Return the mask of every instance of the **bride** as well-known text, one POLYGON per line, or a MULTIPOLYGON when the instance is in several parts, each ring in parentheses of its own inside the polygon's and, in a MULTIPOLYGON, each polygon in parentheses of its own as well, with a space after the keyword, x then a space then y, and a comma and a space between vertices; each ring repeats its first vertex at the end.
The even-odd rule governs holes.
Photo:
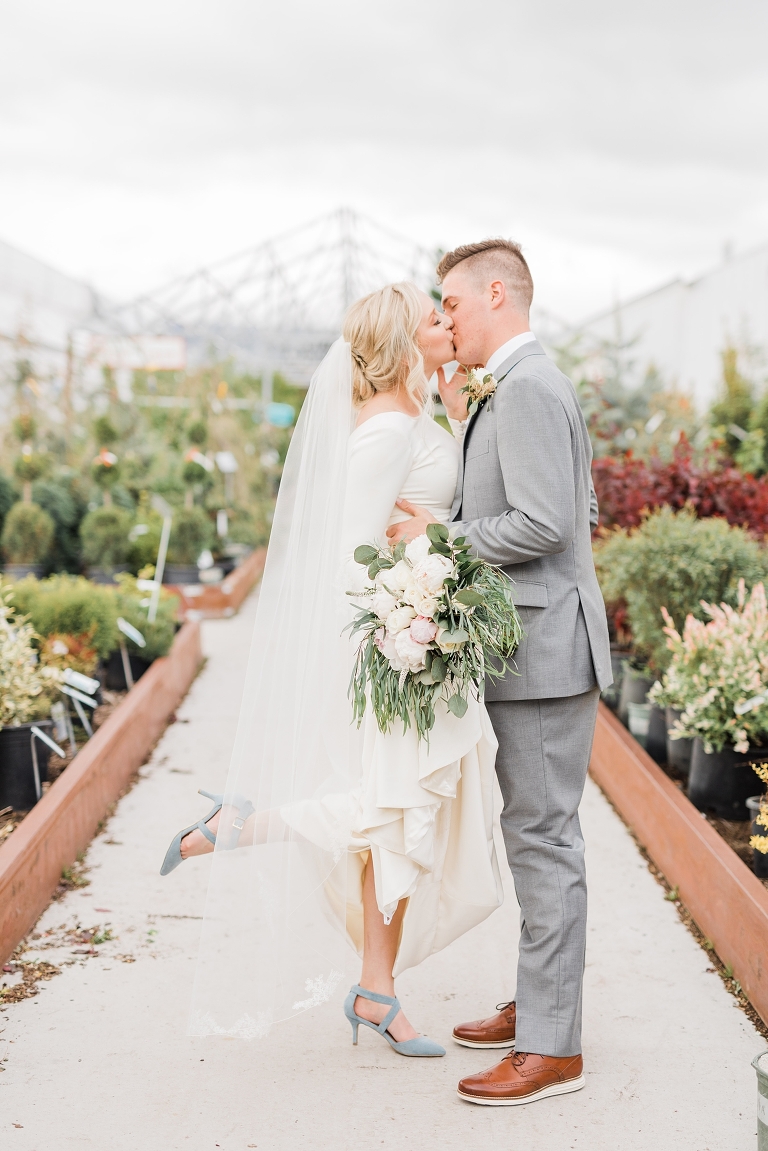
POLYGON ((331 999, 348 966, 349 942, 362 958, 362 972, 343 1006, 356 1042, 360 1023, 375 1028, 400 1055, 444 1056, 443 1047, 416 1032, 395 996, 394 979, 486 918, 501 903, 501 883, 493 844, 492 805, 496 740, 482 700, 470 697, 468 711, 458 719, 440 701, 428 743, 418 740, 414 726, 382 734, 369 710, 358 730, 347 694, 355 647, 346 628, 356 612, 353 594, 366 586, 366 573, 352 558, 359 544, 386 544, 386 527, 409 518, 395 506, 402 498, 427 509, 447 524, 457 480, 459 445, 432 417, 429 379, 454 357, 451 323, 415 285, 397 282, 367 296, 350 307, 342 333, 313 377, 286 459, 259 602, 239 725, 225 793, 213 798, 213 811, 174 838, 163 865, 164 875, 188 857, 214 852, 189 1033, 260 1038, 274 1023, 331 999))

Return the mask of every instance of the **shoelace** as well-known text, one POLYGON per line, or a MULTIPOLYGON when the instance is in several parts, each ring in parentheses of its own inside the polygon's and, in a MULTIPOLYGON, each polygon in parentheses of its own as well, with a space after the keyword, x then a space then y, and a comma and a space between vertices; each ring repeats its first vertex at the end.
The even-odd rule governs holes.
POLYGON ((511 1001, 507 1002, 504 1002, 497 1004, 495 1010, 499 1012, 506 1010, 514 1005, 515 1001, 511 1001))

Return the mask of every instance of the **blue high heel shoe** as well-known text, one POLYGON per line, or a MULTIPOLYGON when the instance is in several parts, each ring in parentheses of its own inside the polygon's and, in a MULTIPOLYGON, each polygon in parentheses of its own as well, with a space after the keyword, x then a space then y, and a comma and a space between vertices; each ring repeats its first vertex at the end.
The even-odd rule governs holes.
POLYGON ((178 833, 169 847, 159 874, 164 876, 176 868, 183 860, 180 849, 183 838, 197 828, 215 847, 218 837, 207 827, 207 823, 220 811, 226 798, 227 804, 238 808, 238 814, 233 821, 232 827, 235 834, 229 837, 228 842, 220 844, 220 848, 231 849, 236 847, 245 821, 255 810, 252 803, 239 794, 228 796, 211 793, 201 789, 198 793, 214 801, 214 808, 202 819, 178 833))
POLYGON ((344 1011, 352 1027, 354 1046, 358 1041, 358 1028, 361 1023, 380 1033, 398 1054, 414 1057, 439 1057, 447 1054, 443 1047, 425 1036, 419 1036, 413 1039, 397 1042, 387 1030, 401 1009, 398 999, 376 993, 365 989, 358 985, 354 985, 344 1003, 344 1011), (354 1009, 355 1000, 357 996, 379 1003, 390 1005, 390 1010, 380 1024, 376 1024, 357 1015, 354 1009))

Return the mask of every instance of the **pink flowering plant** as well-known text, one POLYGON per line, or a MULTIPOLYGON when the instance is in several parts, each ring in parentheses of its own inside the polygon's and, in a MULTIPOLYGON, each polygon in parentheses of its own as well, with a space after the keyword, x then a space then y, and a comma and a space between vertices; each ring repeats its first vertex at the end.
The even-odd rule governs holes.
POLYGON ((732 746, 738 753, 747 753, 751 745, 768 744, 768 611, 763 583, 756 584, 747 600, 744 580, 739 581, 737 606, 701 604, 710 618, 706 623, 688 615, 681 636, 667 610, 662 608, 666 624, 667 645, 672 653, 672 661, 661 682, 654 685, 648 697, 660 706, 672 706, 683 712, 671 733, 672 738, 700 738, 707 753, 732 746))
POLYGON ((397 718, 402 721, 405 732, 413 721, 420 739, 426 739, 435 722, 435 703, 441 698, 456 717, 465 715, 470 690, 478 697, 485 677, 498 678, 513 667, 513 656, 523 636, 522 625, 512 599, 510 580, 496 567, 472 555, 464 536, 451 541, 446 526, 432 523, 425 534, 392 549, 363 544, 354 551, 355 561, 366 567, 370 584, 361 592, 348 592, 353 599, 370 598, 370 606, 361 608, 350 627, 352 634, 361 636, 350 685, 354 716, 360 725, 369 702, 381 731, 386 733, 397 718))

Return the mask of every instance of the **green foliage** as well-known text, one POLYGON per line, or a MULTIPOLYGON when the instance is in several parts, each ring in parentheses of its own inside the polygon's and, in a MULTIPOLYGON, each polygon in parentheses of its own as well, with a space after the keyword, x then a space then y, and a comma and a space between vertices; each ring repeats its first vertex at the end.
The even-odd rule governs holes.
POLYGON ((83 562, 89 566, 112 567, 126 562, 130 546, 129 534, 133 520, 131 513, 115 505, 97 508, 87 513, 80 526, 83 562))
MULTIPOLYGON (((750 433, 750 438, 749 442, 753 445, 753 449, 756 453, 759 434, 762 433, 762 459, 758 460, 753 459, 742 461, 742 449, 740 448, 736 458, 737 465, 745 471, 758 475, 768 472, 768 391, 759 399, 752 412, 749 425, 750 433), (752 463, 752 468, 746 465, 752 463)), ((746 447, 746 443, 741 447, 746 447)))
POLYGON ((101 415, 94 420, 93 425, 93 431, 94 437, 99 447, 104 447, 108 448, 119 439, 119 433, 107 415, 101 415))
POLYGON ((208 516, 198 507, 187 509, 181 509, 175 512, 171 531, 167 562, 177 564, 194 564, 203 550, 211 547, 214 541, 214 528, 208 516))
POLYGON ((176 620, 178 609, 178 598, 165 589, 161 589, 156 618, 152 623, 148 623, 149 592, 138 590, 135 578, 125 572, 117 576, 118 587, 114 593, 119 615, 139 630, 145 639, 146 645, 143 649, 124 636, 129 651, 150 662, 156 658, 166 655, 173 641, 176 629, 176 620))
POLYGON ((732 346, 727 346, 721 354, 722 366, 722 386, 720 398, 710 408, 710 422, 724 436, 726 447, 731 457, 735 457, 742 443, 742 438, 729 429, 734 427, 746 432, 750 425, 752 411, 754 404, 752 383, 738 371, 738 350, 732 346))
POLYGON ((55 534, 55 524, 50 515, 36 504, 20 501, 13 505, 5 518, 0 543, 8 562, 18 564, 30 564, 45 563, 55 534))
POLYGON ((0 726, 14 726, 37 719, 47 711, 50 705, 48 694, 54 690, 59 679, 56 669, 39 666, 34 644, 37 637, 31 624, 17 614, 12 603, 14 588, 0 579, 0 726))
POLYGON ((17 499, 17 495, 12 483, 4 474, 0 472, 0 531, 1 533, 6 515, 17 499))
POLYGON ((21 443, 27 443, 32 442, 35 438, 37 430, 37 425, 34 417, 27 413, 21 413, 13 422, 13 430, 16 437, 21 443))
POLYGON ((57 575, 40 581, 29 578, 20 581, 13 586, 13 603, 18 612, 28 616, 37 633, 44 638, 52 634, 79 636, 90 632, 93 636, 93 646, 102 659, 118 646, 118 633, 116 623, 118 613, 115 595, 109 587, 94 584, 83 577, 67 575, 57 575))
POLYGON ((204 420, 200 419, 193 422, 189 427, 187 431, 187 435, 190 442, 198 447, 202 450, 208 442, 208 425, 204 420))
POLYGON ((75 483, 63 476, 55 480, 50 479, 37 482, 32 489, 32 495, 34 502, 48 512, 55 524, 54 540, 47 560, 49 568, 55 571, 65 571, 78 572, 80 565, 80 544, 78 528, 85 511, 85 505, 75 483))
POLYGON ((648 517, 640 527, 630 532, 618 528, 595 547, 595 563, 603 594, 609 607, 625 604, 635 650, 646 659, 651 670, 657 675, 667 667, 671 658, 663 631, 662 607, 666 608, 679 627, 690 612, 698 619, 707 618, 699 602, 736 604, 738 594, 738 580, 743 578, 749 588, 768 576, 768 553, 742 529, 730 526, 720 518, 697 519, 693 511, 688 508, 676 513, 670 507, 662 507, 648 517))
POLYGON ((43 476, 48 468, 49 462, 43 454, 30 451, 17 457, 14 463, 14 474, 23 483, 31 483, 43 476))

